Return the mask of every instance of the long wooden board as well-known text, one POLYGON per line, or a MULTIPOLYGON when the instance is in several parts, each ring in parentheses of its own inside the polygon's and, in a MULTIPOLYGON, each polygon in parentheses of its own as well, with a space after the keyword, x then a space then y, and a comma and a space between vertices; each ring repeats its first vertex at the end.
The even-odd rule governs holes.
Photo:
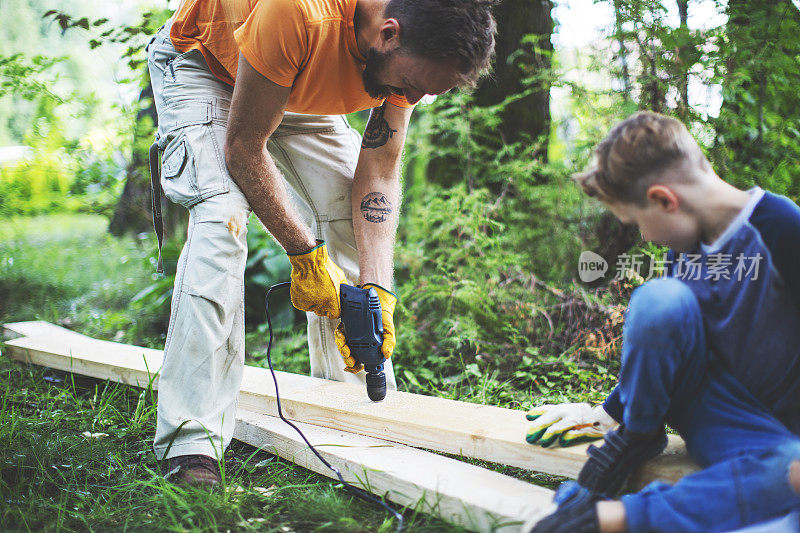
MULTIPOLYGON (((532 523, 552 509, 552 491, 492 471, 411 447, 378 439, 302 423, 297 424, 327 461, 339 469, 347 481, 404 506, 435 515, 474 531, 518 532, 522 523, 532 523)), ((308 448, 295 431, 277 417, 253 413, 239 409, 234 438, 291 460, 301 466, 334 479, 336 475, 321 463, 308 448)))
MULTIPOLYGON (((391 392, 382 403, 370 402, 362 386, 279 372, 278 377, 283 409, 288 418, 316 425, 419 447, 567 477, 576 477, 585 459, 585 445, 568 448, 544 449, 524 442, 526 424, 524 412, 400 392, 391 392)), ((34 335, 6 342, 7 351, 14 359, 143 387, 152 382, 157 387, 156 373, 160 367, 161 351, 93 339, 72 333, 61 336, 49 325, 36 335, 37 327, 25 322, 25 327, 12 324, 5 328, 34 335)), ((655 479, 673 482, 698 468, 687 456, 681 440, 673 436, 665 453, 643 467, 633 481, 632 488, 638 488, 655 479)), ((246 366, 238 404, 242 409, 263 414, 277 415, 274 386, 268 370, 246 366)))
POLYGON ((44 321, 27 321, 21 322, 9 323, 0 325, 4 341, 22 337, 28 337, 44 335, 71 335, 80 338, 89 339, 89 337, 57 325, 44 321))
MULTIPOLYGON (((552 491, 482 468, 426 451, 374 438, 297 422, 303 432, 325 459, 336 467, 348 482, 405 507, 437 516, 473 531, 486 532, 516 533, 523 523, 533 523, 552 509, 552 491)), ((296 432, 278 417, 238 409, 234 438, 285 458, 300 466, 335 479, 335 474, 319 461, 296 432)), ((85 342, 90 338, 76 334, 68 334, 47 323, 29 323, 20 325, 12 325, 4 331, 9 337, 18 338, 25 334, 42 334, 85 342)), ((73 371, 84 363, 73 358, 73 371)), ((118 376, 130 378, 131 374, 125 373, 118 376)))

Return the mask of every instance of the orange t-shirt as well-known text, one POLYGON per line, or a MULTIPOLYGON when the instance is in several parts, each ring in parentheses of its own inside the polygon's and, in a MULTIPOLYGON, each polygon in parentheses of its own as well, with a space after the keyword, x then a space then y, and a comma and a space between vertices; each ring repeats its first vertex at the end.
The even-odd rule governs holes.
MULTIPOLYGON (((212 73, 223 82, 233 85, 236 75, 239 53, 261 74, 276 84, 291 88, 286 111, 309 114, 344 114, 379 106, 384 100, 371 98, 364 89, 361 77, 366 61, 357 48, 354 27, 355 0, 185 0, 174 16, 170 37, 175 48, 182 53, 196 48, 201 51, 212 73)), ((401 107, 411 107, 403 96, 391 95, 387 101, 401 107)))

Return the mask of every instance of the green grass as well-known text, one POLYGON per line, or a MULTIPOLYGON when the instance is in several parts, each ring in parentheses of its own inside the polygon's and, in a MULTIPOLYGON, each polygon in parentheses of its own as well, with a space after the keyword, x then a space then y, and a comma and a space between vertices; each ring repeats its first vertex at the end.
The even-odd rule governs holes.
MULTIPOLYGON (((225 486, 217 490, 175 486, 163 480, 150 446, 156 418, 152 392, 19 364, 0 357, 0 496, 0 523, 3 531, 327 531, 344 532, 394 531, 394 523, 380 507, 359 500, 333 482, 265 452, 237 442, 230 447, 223 462, 225 486)), ((425 515, 407 511, 408 531, 461 531, 460 529, 425 515)))
POLYGON ((150 267, 148 258, 155 241, 149 234, 142 241, 132 238, 115 239, 107 233, 107 218, 88 215, 51 215, 31 218, 11 218, 0 225, 0 322, 42 319, 76 328, 87 334, 125 341, 142 340, 141 335, 159 336, 152 324, 158 317, 133 313, 129 306, 130 298, 144 285, 149 283, 154 269, 150 267))

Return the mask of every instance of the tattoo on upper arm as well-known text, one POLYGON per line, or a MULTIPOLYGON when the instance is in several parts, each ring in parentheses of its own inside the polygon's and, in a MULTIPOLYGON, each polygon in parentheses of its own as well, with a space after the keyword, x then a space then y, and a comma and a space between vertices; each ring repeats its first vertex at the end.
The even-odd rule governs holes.
POLYGON ((386 144, 397 130, 390 127, 384 116, 385 109, 387 105, 385 101, 380 107, 373 108, 362 139, 362 148, 377 148, 386 144))
POLYGON ((360 206, 360 210, 364 219, 370 222, 377 223, 384 222, 391 215, 393 210, 392 205, 383 193, 377 192, 371 192, 363 197, 360 206))

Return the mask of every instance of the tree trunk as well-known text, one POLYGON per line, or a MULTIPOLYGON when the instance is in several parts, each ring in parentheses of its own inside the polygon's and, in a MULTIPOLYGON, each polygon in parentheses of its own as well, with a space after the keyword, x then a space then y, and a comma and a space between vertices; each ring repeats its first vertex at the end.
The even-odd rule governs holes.
POLYGON ((628 64, 628 51, 625 41, 621 9, 620 0, 613 0, 615 16, 615 32, 619 48, 618 54, 620 63, 622 81, 623 85, 623 97, 626 102, 631 101, 631 85, 630 74, 628 64))
MULTIPOLYGON (((136 116, 131 159, 127 167, 125 186, 115 208, 109 226, 109 232, 113 235, 136 234, 153 230, 152 203, 148 150, 153 138, 154 127, 157 123, 157 115, 153 99, 152 87, 149 83, 140 93, 139 101, 142 105, 136 116)), ((162 196, 162 210, 164 221, 165 234, 169 234, 185 216, 183 209, 171 203, 162 196)))
POLYGON ((445 186, 466 182, 470 189, 474 186, 488 188, 498 197, 508 190, 508 177, 497 171, 498 163, 496 157, 511 158, 518 157, 535 158, 546 162, 550 122, 549 96, 551 81, 551 66, 553 21, 551 16, 552 2, 548 0, 506 0, 495 8, 494 14, 497 22, 496 53, 492 75, 483 80, 468 103, 454 115, 447 117, 431 137, 431 145, 441 148, 433 151, 427 164, 426 173, 429 180, 445 186), (505 152, 503 148, 519 142, 520 149, 505 152))
MULTIPOLYGON (((681 61, 684 56, 684 48, 678 49, 677 59, 680 72, 677 82, 679 94, 678 110, 678 114, 685 122, 689 114, 689 100, 688 93, 689 77, 688 66, 681 61)), ((677 0, 680 22, 680 27, 688 32, 688 0, 677 0)))
POLYGON ((504 101, 507 97, 529 91, 525 96, 508 104, 502 114, 503 121, 497 131, 503 144, 508 144, 523 140, 534 140, 544 137, 545 141, 538 153, 541 158, 546 160, 546 140, 550 130, 550 114, 549 101, 553 22, 551 12, 553 5, 550 0, 505 0, 496 7, 495 12, 498 28, 494 74, 480 85, 475 94, 475 104, 482 107, 495 105, 504 101), (524 43, 522 39, 528 35, 534 36, 536 41, 524 43), (525 82, 533 77, 533 83, 525 82))

